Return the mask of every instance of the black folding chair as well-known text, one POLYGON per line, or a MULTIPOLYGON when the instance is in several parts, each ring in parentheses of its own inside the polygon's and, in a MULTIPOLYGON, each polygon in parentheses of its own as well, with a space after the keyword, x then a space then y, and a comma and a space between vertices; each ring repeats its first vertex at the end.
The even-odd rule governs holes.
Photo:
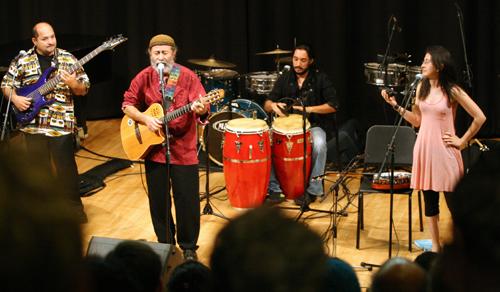
MULTIPOLYGON (((358 211, 356 241, 356 248, 360 249, 360 230, 364 229, 364 213, 363 206, 365 194, 385 194, 390 193, 390 190, 380 190, 372 188, 373 174, 377 173, 383 162, 389 145, 395 130, 396 126, 378 125, 374 125, 367 131, 366 142, 364 157, 365 167, 372 167, 375 172, 363 174, 361 179, 358 200, 358 211)), ((412 166, 413 150, 416 138, 416 132, 410 127, 401 125, 396 136, 394 146, 394 168, 399 168, 408 169, 412 166)), ((413 189, 408 188, 394 190, 393 194, 399 194, 408 195, 408 201, 409 223, 408 229, 409 235, 409 251, 412 251, 412 197, 413 189)), ((420 222, 420 231, 423 231, 421 197, 421 193, 418 191, 418 198, 420 222)), ((386 161, 386 167, 390 167, 390 154, 386 161)), ((389 242, 389 254, 391 254, 392 242, 389 242)), ((390 228, 389 238, 392 239, 392 228, 390 228)), ((390 206, 391 211, 394 207, 390 206)))

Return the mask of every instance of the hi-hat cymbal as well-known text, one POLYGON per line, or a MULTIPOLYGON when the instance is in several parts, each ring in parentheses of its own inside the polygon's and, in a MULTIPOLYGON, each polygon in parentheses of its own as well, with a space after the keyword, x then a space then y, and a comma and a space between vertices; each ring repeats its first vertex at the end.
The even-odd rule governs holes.
POLYGON ((229 68, 236 67, 236 65, 232 63, 220 60, 215 59, 214 57, 211 57, 207 59, 188 59, 188 62, 198 65, 203 66, 215 68, 229 68))
POLYGON ((256 53, 256 55, 271 55, 288 54, 293 52, 289 50, 283 50, 279 48, 277 48, 271 51, 268 51, 264 52, 256 53))

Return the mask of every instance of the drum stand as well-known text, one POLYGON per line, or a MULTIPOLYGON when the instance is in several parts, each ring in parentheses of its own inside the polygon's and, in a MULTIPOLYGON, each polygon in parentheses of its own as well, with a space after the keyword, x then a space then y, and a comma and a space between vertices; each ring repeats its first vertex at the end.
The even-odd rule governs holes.
MULTIPOLYGON (((207 130, 204 138, 206 142, 205 143, 205 171, 206 175, 205 190, 205 205, 201 213, 201 215, 211 215, 224 219, 229 220, 226 216, 214 212, 212 207, 210 203, 210 185, 209 181, 210 171, 210 160, 208 151, 209 147, 209 131, 207 130)), ((205 125, 205 127, 210 126, 210 121, 209 123, 205 125)))

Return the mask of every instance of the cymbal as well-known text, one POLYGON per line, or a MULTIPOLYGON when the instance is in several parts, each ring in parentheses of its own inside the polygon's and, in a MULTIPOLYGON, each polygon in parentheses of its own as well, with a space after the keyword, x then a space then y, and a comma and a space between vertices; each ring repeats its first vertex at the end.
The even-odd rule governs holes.
POLYGON ((229 68, 236 67, 236 65, 232 63, 215 59, 213 56, 207 59, 188 59, 188 62, 198 65, 203 66, 215 68, 229 68))
POLYGON ((276 49, 269 51, 264 52, 256 53, 256 55, 273 55, 288 54, 293 52, 289 50, 283 50, 279 48, 276 48, 276 49))

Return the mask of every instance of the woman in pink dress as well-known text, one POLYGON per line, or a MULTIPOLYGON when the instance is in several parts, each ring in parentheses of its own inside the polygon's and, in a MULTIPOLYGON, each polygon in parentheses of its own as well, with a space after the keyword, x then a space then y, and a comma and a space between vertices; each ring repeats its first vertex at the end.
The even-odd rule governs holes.
POLYGON ((381 94, 385 100, 407 121, 419 129, 418 136, 414 146, 411 187, 416 190, 422 190, 424 194, 425 214, 428 219, 429 229, 431 233, 433 251, 440 251, 438 222, 439 216, 439 193, 443 192, 446 198, 454 189, 463 174, 463 164, 460 150, 466 147, 468 141, 474 137, 484 123, 486 118, 482 111, 472 99, 455 81, 450 52, 441 46, 432 46, 427 49, 421 66, 423 79, 416 89, 416 99, 410 111, 398 105, 396 99, 383 90, 381 94), (471 124, 465 133, 460 137, 456 136, 454 122, 458 105, 462 107, 473 119, 471 124))

